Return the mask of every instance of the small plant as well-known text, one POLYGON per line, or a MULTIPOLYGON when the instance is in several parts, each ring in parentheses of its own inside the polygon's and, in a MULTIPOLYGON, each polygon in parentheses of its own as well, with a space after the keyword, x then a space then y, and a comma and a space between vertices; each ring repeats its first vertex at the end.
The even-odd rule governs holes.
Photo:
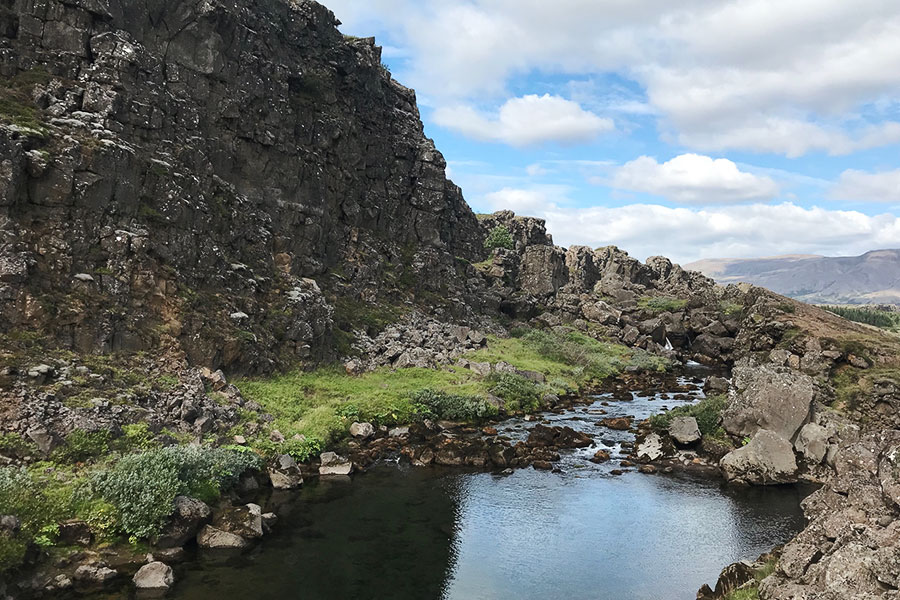
POLYGON ((654 314, 660 314, 664 312, 675 312, 683 309, 687 304, 688 300, 662 296, 648 297, 641 298, 637 304, 642 308, 654 314))
POLYGON ((81 430, 73 430, 65 439, 64 445, 54 450, 51 456, 52 460, 65 464, 84 462, 105 454, 110 450, 111 433, 107 431, 88 432, 81 430))
POLYGON ((511 234, 508 228, 504 225, 498 225, 490 231, 484 242, 484 247, 488 250, 493 250, 497 248, 502 248, 510 250, 514 249, 514 242, 511 234))

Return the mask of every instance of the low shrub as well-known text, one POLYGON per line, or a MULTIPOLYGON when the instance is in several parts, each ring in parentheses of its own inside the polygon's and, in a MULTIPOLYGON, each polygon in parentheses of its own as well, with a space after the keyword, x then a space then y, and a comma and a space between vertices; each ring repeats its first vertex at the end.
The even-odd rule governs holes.
POLYGON ((115 507, 121 528, 135 538, 146 538, 156 533, 171 512, 174 498, 179 495, 187 495, 210 501, 234 484, 245 470, 260 467, 260 459, 256 455, 224 449, 174 446, 125 456, 112 467, 95 473, 92 478, 93 488, 100 497, 115 507))
POLYGON ((2 455, 19 458, 34 454, 37 450, 35 444, 27 440, 17 433, 5 433, 0 435, 0 455, 2 455))
POLYGON ((719 395, 714 395, 705 398, 696 404, 679 406, 667 412, 654 415, 650 417, 650 423, 653 428, 660 430, 667 429, 674 418, 683 416, 692 417, 696 419, 700 432, 705 436, 721 437, 720 425, 722 412, 724 411, 727 402, 725 396, 719 395))
POLYGON ((483 397, 462 395, 428 389, 424 389, 412 394, 410 398, 415 409, 421 417, 436 418, 457 421, 473 421, 488 418, 496 415, 498 411, 496 407, 488 403, 483 397))
POLYGON ((514 241, 508 228, 503 225, 498 225, 490 231, 484 242, 484 247, 489 250, 500 248, 512 250, 514 247, 514 241))
POLYGON ((522 411, 533 412, 539 408, 544 389, 533 381, 515 373, 501 373, 492 375, 490 379, 490 389, 491 393, 503 399, 508 412, 522 411))

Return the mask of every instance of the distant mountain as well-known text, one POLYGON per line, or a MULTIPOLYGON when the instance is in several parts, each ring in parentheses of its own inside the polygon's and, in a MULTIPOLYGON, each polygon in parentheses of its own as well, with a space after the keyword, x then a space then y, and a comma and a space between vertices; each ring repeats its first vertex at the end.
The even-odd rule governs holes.
POLYGON ((747 282, 767 288, 778 293, 811 303, 827 303, 868 304, 873 303, 900 304, 900 249, 874 250, 858 257, 828 257, 816 255, 789 255, 748 259, 705 259, 685 265, 686 269, 699 271, 723 284, 742 282, 747 282))

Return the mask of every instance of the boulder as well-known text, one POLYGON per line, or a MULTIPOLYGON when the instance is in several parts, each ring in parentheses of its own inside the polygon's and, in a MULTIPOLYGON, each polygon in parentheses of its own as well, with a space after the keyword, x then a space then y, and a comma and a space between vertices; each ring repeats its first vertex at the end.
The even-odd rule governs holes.
POLYGON ((660 458, 664 455, 664 451, 662 439, 660 435, 656 433, 651 433, 637 444, 634 453, 636 457, 640 460, 654 461, 660 458))
POLYGON ((156 541, 156 546, 162 548, 169 548, 182 546, 195 536, 200 527, 208 523, 211 516, 211 511, 208 505, 199 500, 183 496, 177 496, 174 502, 174 511, 156 541))
POLYGON ((606 427, 610 429, 624 431, 629 430, 632 425, 632 419, 629 417, 612 417, 603 419, 597 423, 597 425, 606 427))
POLYGON ((795 482, 798 469, 791 443, 776 432, 763 429, 757 432, 748 444, 731 452, 722 458, 720 465, 727 480, 746 483, 764 485, 795 482))
POLYGON ((174 576, 173 569, 164 563, 158 562, 151 562, 142 566, 133 577, 133 581, 137 589, 151 591, 161 591, 168 590, 174 583, 174 576))
POLYGON ((714 597, 719 599, 727 597, 730 593, 747 583, 755 579, 756 571, 754 567, 751 563, 744 561, 740 561, 726 566, 721 572, 715 586, 714 597))
POLYGON ((118 573, 114 570, 105 566, 99 565, 81 565, 75 570, 73 578, 77 581, 89 584, 102 584, 110 581, 118 576, 118 573))
POLYGON ((375 428, 371 423, 365 422, 361 423, 355 422, 351 424, 349 431, 350 435, 355 438, 366 439, 375 435, 375 428))
POLYGON ((668 429, 668 433, 676 443, 682 446, 690 445, 700 440, 701 434, 695 417, 677 417, 672 419, 668 429))
POLYGON ((723 427, 730 434, 741 437, 754 435, 759 429, 765 429, 776 433, 786 439, 791 440, 810 416, 815 391, 814 380, 809 376, 796 371, 775 367, 771 364, 757 365, 744 364, 735 367, 733 372, 735 392, 723 414, 723 427))
POLYGON ((223 531, 209 525, 205 525, 200 531, 197 536, 197 543, 201 548, 214 549, 238 549, 247 547, 249 543, 247 540, 240 536, 229 532, 223 531))
POLYGON ((275 489, 295 489, 301 486, 303 481, 301 472, 295 460, 290 455, 284 454, 279 456, 268 470, 269 477, 272 485, 275 489))
POLYGON ((821 464, 826 455, 830 432, 824 427, 816 423, 808 423, 801 428, 794 445, 795 449, 811 464, 816 465, 821 464))
POLYGON ((216 529, 250 539, 263 537, 262 515, 261 506, 254 504, 247 504, 242 506, 231 506, 224 509, 213 518, 212 525, 216 529))
POLYGON ((63 522, 59 524, 59 532, 58 541, 63 545, 72 545, 89 546, 93 540, 93 534, 88 523, 82 520, 76 519, 72 519, 63 522))
POLYGON ((582 432, 577 431, 570 427, 552 427, 540 424, 537 424, 530 432, 526 442, 529 447, 546 447, 551 446, 559 448, 579 448, 589 446, 593 444, 593 439, 588 435, 582 432))
POLYGON ((704 383, 704 391, 707 395, 718 394, 724 394, 728 392, 730 385, 730 381, 726 378, 715 376, 709 376, 704 383))
POLYGON ((349 475, 353 470, 353 465, 351 461, 333 452, 325 452, 320 455, 321 464, 319 468, 319 474, 323 476, 338 475, 349 475))

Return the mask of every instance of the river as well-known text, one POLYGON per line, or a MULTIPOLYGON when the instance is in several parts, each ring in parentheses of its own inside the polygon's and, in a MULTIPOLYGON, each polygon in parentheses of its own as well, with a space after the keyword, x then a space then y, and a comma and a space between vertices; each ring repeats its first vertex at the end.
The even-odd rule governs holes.
MULTIPOLYGON (((276 531, 250 552, 240 555, 202 552, 180 572, 173 597, 179 600, 272 599, 399 599, 494 600, 507 599, 690 600, 703 583, 714 584, 721 567, 740 559, 751 559, 792 537, 805 523, 798 503, 813 489, 807 485, 754 488, 727 486, 718 481, 685 474, 647 475, 631 470, 620 475, 611 474, 625 454, 619 444, 634 439, 630 433, 612 431, 595 426, 601 410, 608 416, 630 415, 639 418, 702 397, 698 385, 688 401, 635 393, 631 400, 617 401, 610 396, 597 396, 595 404, 541 417, 555 425, 567 425, 592 433, 600 446, 609 448, 615 460, 599 465, 586 461, 598 448, 566 451, 555 472, 524 469, 505 474, 447 468, 416 468, 388 462, 354 478, 313 480, 298 493, 276 494, 269 499, 280 518, 276 531)), ((501 426, 501 435, 524 436, 532 423, 512 419, 501 426)))

